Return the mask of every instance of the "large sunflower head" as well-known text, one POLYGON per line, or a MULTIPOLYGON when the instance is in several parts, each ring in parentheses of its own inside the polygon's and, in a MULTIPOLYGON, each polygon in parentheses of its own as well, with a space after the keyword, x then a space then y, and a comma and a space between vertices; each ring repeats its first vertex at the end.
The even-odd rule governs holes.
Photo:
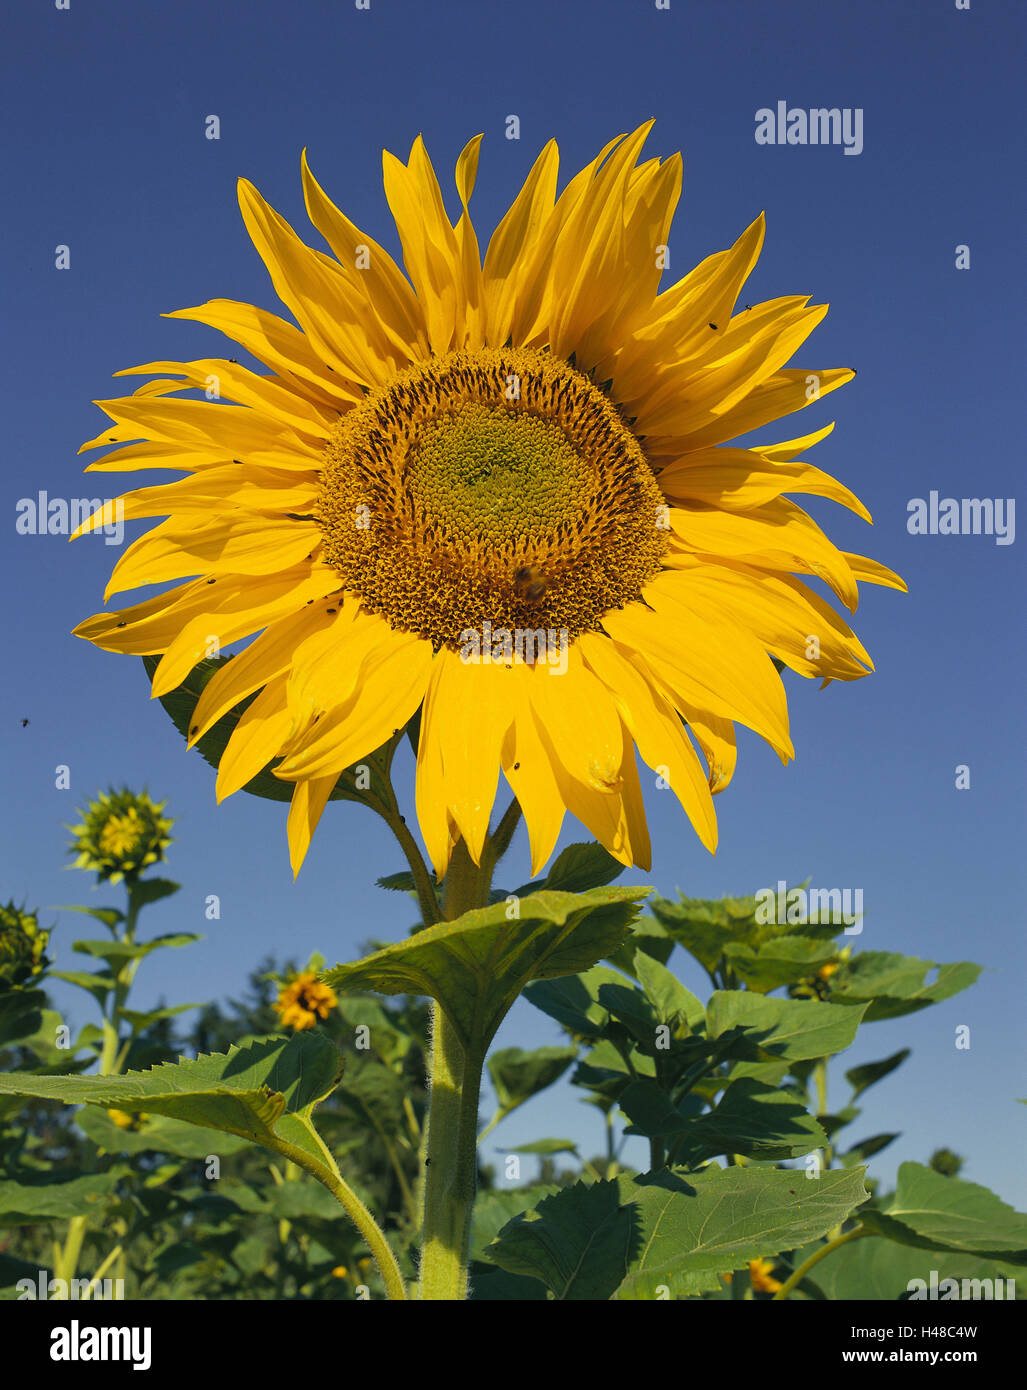
POLYGON ((681 187, 681 157, 638 161, 652 122, 610 142, 558 192, 558 149, 549 142, 481 255, 469 212, 481 137, 470 141, 456 164, 459 216, 451 218, 420 137, 405 163, 385 153, 383 183, 402 246, 404 270, 330 201, 302 160, 307 212, 333 254, 310 248, 244 179, 239 194, 245 225, 293 322, 231 300, 173 313, 224 331, 255 360, 156 361, 121 374, 161 374, 133 395, 100 402, 113 424, 83 448, 118 444, 93 470, 169 468, 186 476, 123 497, 126 518, 167 516, 118 561, 107 594, 175 581, 155 598, 86 620, 75 631, 108 651, 160 655, 152 693, 172 691, 216 641, 254 640, 208 682, 193 714, 191 741, 254 692, 219 764, 218 798, 238 790, 267 765, 294 788, 288 826, 297 871, 336 779, 420 713, 416 798, 422 835, 440 876, 459 838, 479 860, 501 772, 526 815, 535 873, 550 857, 568 809, 621 861, 649 866, 638 758, 677 796, 705 845, 715 848, 713 797, 733 776, 736 722, 759 732, 786 762, 793 754, 780 667, 826 681, 862 677, 872 666, 860 640, 807 580, 822 581, 852 611, 861 581, 904 587, 883 565, 838 550, 789 494, 829 497, 870 520, 854 494, 802 457, 832 426, 785 442, 732 446, 730 441, 810 404, 851 379, 852 371, 785 366, 827 310, 797 295, 739 308, 739 294, 763 244, 762 216, 732 245, 664 288, 671 219, 681 187))
POLYGON ((164 860, 167 847, 172 843, 169 832, 174 822, 161 814, 166 803, 154 804, 146 792, 138 793, 126 789, 112 790, 97 795, 80 814, 82 823, 70 828, 73 836, 69 851, 76 855, 73 867, 96 871, 99 882, 117 883, 123 878, 129 883, 133 883, 148 866, 164 860))

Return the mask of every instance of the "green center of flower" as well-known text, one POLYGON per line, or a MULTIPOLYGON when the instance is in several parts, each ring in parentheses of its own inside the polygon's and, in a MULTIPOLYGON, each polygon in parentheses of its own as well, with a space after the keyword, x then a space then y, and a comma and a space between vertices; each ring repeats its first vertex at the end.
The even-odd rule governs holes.
POLYGON ((416 632, 439 645, 459 646, 469 628, 566 629, 570 638, 599 627, 602 615, 638 598, 644 585, 659 571, 668 536, 663 496, 638 442, 606 395, 566 363, 531 348, 459 352, 409 368, 342 418, 326 446, 318 510, 326 560, 337 569, 344 587, 397 628, 416 632))

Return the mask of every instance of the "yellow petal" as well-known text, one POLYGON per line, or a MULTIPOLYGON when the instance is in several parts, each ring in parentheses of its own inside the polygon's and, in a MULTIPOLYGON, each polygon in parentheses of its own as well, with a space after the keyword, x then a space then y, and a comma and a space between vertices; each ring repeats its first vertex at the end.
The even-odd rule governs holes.
POLYGON ((712 852, 717 846, 717 829, 708 780, 675 712, 661 693, 608 637, 588 632, 578 640, 586 662, 613 695, 621 717, 628 729, 644 762, 668 782, 703 842, 712 852))
POLYGON ((216 798, 219 803, 242 788, 277 756, 290 731, 291 719, 286 700, 286 676, 280 675, 268 683, 241 715, 219 762, 216 784, 216 798))
POLYGON ((620 767, 623 760, 623 743, 621 723, 614 701, 604 686, 585 665, 579 647, 575 644, 567 648, 567 671, 561 672, 558 666, 539 663, 530 671, 527 688, 536 721, 545 732, 563 766, 570 775, 595 792, 605 795, 619 790, 620 767))
POLYGON ((297 783, 291 801, 287 824, 287 832, 291 866, 295 877, 299 872, 308 851, 311 840, 338 777, 337 773, 326 776, 306 779, 297 783))

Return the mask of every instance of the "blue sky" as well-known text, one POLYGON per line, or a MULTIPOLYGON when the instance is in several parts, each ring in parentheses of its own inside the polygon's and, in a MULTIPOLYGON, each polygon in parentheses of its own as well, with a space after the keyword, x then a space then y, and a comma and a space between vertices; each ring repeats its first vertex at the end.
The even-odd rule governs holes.
MULTIPOLYGON (((412 919, 405 900, 375 888, 373 877, 403 867, 386 829, 355 806, 330 806, 297 885, 287 865, 283 805, 239 796, 216 808, 211 774, 149 700, 140 662, 101 653, 68 633, 98 607, 117 550, 100 541, 14 533, 19 498, 96 496, 75 450, 103 426, 92 400, 119 393, 110 373, 147 360, 233 355, 220 334, 158 314, 220 296, 280 307, 237 214, 235 180, 245 175, 305 234, 298 156, 305 145, 317 178, 355 221, 399 254, 379 181, 382 147, 403 155, 421 131, 449 196, 454 158, 471 134, 485 132, 473 214, 482 232, 493 228, 545 140, 558 138, 566 178, 611 137, 655 115, 650 154, 685 153, 684 191, 671 236, 671 279, 733 240, 761 209, 769 222, 763 255, 744 300, 807 292, 832 308, 795 365, 857 367, 854 383, 763 438, 778 439, 838 420, 814 459, 867 501, 875 528, 828 503, 812 508, 842 547, 872 554, 907 577, 910 595, 868 588, 855 623, 879 669, 866 681, 827 688, 788 678, 796 761, 785 770, 767 747, 743 731, 738 775, 718 803, 721 849, 710 858, 667 793, 649 795, 656 888, 702 896, 750 892, 781 879, 865 890, 864 947, 987 967, 970 993, 911 1018, 867 1026, 845 1065, 914 1048, 903 1070, 869 1094, 855 1135, 904 1131, 873 1166, 887 1180, 897 1164, 946 1143, 969 1158, 964 1174, 1022 1205, 1023 949, 1022 542, 998 546, 993 536, 908 535, 907 501, 919 496, 1015 498, 1023 464, 1013 405, 1022 398, 1022 114, 1023 10, 1013 3, 865 0, 854 6, 726 0, 596 0, 468 2, 312 0, 286 8, 275 0, 178 0, 175 6, 17 0, 5 9, 3 292, 6 323, 2 568, 10 661, 0 694, 6 781, 2 896, 40 906, 110 898, 61 868, 67 822, 98 786, 145 783, 179 820, 168 870, 184 891, 149 913, 148 929, 205 931, 203 944, 151 957, 139 977, 136 1004, 231 995, 264 952, 352 959, 362 939, 402 937, 412 919), (862 109, 864 148, 756 145, 754 112, 783 100, 790 106, 862 109), (55 790, 56 765, 71 767, 71 791, 55 790), (204 899, 220 897, 221 921, 204 921, 204 899), (504 139, 507 115, 520 116, 521 140, 504 139), (971 789, 955 790, 956 765, 970 766, 971 789), (954 1049, 959 1024, 971 1026, 971 1050, 954 1049), (57 245, 70 246, 71 269, 55 269, 57 245), (956 246, 970 246, 970 269, 955 269, 956 246), (204 138, 208 115, 220 117, 221 139, 204 138)), ((597 1118, 561 1087, 527 1106, 486 1141, 499 1147, 564 1133, 599 1148, 597 1118)), ((499 1046, 560 1042, 557 1026, 521 1002, 501 1029, 499 1046)), ((81 923, 64 913, 55 940, 65 970, 81 923)), ((78 1023, 89 1017, 85 998, 69 988, 56 997, 78 1023)), ((504 882, 527 877, 525 844, 518 838, 504 882)), ((695 990, 703 983, 679 952, 674 962, 695 990)), ((565 840, 585 838, 568 819, 565 840)))

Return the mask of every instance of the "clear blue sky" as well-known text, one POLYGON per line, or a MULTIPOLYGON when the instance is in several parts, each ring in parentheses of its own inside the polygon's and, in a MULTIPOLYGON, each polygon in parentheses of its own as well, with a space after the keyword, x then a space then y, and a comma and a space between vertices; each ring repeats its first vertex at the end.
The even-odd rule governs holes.
MULTIPOLYGON (((815 461, 856 489, 875 516, 874 530, 830 503, 815 508, 842 547, 870 553, 907 576, 909 596, 869 588, 856 623, 879 668, 867 681, 827 688, 789 678, 796 762, 785 769, 757 738, 742 733, 739 773, 719 804, 721 850, 709 858, 667 793, 650 795, 655 886, 702 896, 749 892, 782 878, 865 890, 864 948, 983 963, 987 972, 968 995, 905 1020, 868 1026, 847 1064, 914 1048, 903 1071, 868 1094, 857 1136, 898 1128, 904 1136, 874 1164, 881 1175, 945 1142, 970 1158, 965 1173, 1022 1205, 1023 983, 1023 540, 906 534, 907 500, 929 494, 1015 498, 1023 471, 1021 432, 1013 426, 1023 379, 1023 7, 1008 0, 957 10, 952 0, 864 0, 850 5, 752 0, 674 0, 668 13, 647 0, 376 1, 363 13, 349 0, 180 0, 170 6, 12 0, 4 12, 2 274, 6 325, 2 573, 9 662, 0 692, 6 782, 2 895, 44 906, 89 898, 89 880, 61 870, 66 822, 100 785, 146 783, 179 820, 168 870, 185 888, 149 914, 149 930, 206 930, 203 944, 150 958, 139 978, 138 1003, 230 995, 264 951, 349 960, 362 939, 406 934, 407 901, 374 888, 373 876, 403 867, 386 829, 357 807, 330 806, 297 886, 287 864, 283 805, 238 796, 216 808, 212 774, 149 699, 140 661, 101 653, 68 632, 96 609, 118 550, 91 539, 15 535, 18 498, 95 496, 75 450, 103 426, 92 399, 118 393, 110 373, 147 360, 232 355, 218 333, 157 315, 219 296, 279 307, 235 207, 235 179, 244 174, 302 230, 299 150, 350 217, 399 253, 379 183, 382 147, 403 155, 421 131, 448 192, 454 158, 471 134, 485 132, 474 212, 480 229, 491 230, 544 141, 557 136, 567 174, 612 136, 656 116, 651 153, 685 152, 685 187, 671 239, 672 276, 731 242, 762 208, 768 216, 767 244, 745 300, 806 292, 833 307, 796 364, 857 367, 856 381, 804 415, 801 429, 838 419, 815 461), (756 145, 754 112, 782 100, 792 107, 863 108, 864 150, 756 145), (71 766, 71 791, 54 790, 55 765, 71 766), (204 897, 221 898, 221 921, 204 922, 204 897), (971 1051, 954 1050, 954 1029, 971 1025, 971 1051), (971 790, 954 790, 956 764, 970 765, 971 790), (54 269, 56 245, 71 247, 71 270, 54 269), (503 138, 507 115, 520 116, 521 141, 503 138), (220 116, 221 140, 203 138, 207 115, 220 116), (954 269, 957 244, 971 247, 970 270, 954 269)), ((561 1089, 533 1102, 492 1136, 497 1146, 569 1133, 598 1148, 596 1117, 561 1089)), ((557 1027, 522 1002, 501 1030, 499 1045, 559 1042, 557 1027)), ((64 969, 82 921, 64 913, 55 938, 64 969)), ((86 998, 69 988, 56 996, 79 1023, 89 1015, 86 998)), ((504 883, 526 878, 525 846, 518 840, 504 883)))

